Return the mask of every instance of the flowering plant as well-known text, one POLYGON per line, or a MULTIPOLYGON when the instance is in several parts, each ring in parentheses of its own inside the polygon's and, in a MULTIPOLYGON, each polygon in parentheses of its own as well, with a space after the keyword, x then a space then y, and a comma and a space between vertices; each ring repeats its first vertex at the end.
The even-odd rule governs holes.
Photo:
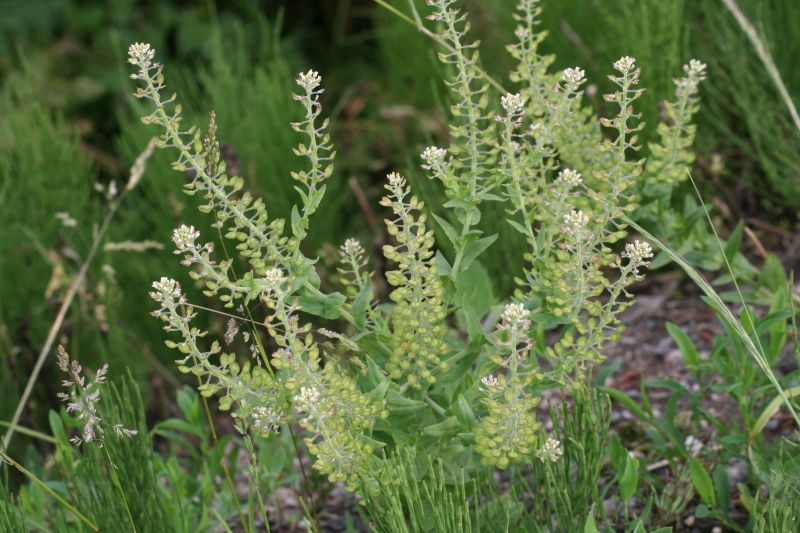
POLYGON ((448 84, 453 97, 450 146, 424 148, 420 167, 443 185, 449 201, 428 210, 413 194, 404 176, 388 174, 381 205, 387 209, 386 231, 393 241, 381 250, 392 269, 370 274, 368 254, 354 238, 341 245, 339 275, 343 292, 325 292, 314 261, 300 251, 333 170, 334 150, 321 109, 322 79, 314 70, 299 74, 296 81, 304 119, 291 127, 306 138, 294 151, 306 161, 306 168, 293 173, 299 198, 288 221, 268 217, 267 201, 245 191, 242 177, 228 175, 220 152, 213 112, 206 133, 182 125, 181 107, 164 94, 166 83, 163 68, 149 44, 133 44, 128 51, 139 98, 149 101, 152 111, 142 119, 161 128, 160 146, 177 154, 173 167, 192 176, 185 191, 204 200, 201 210, 212 215, 221 238, 234 244, 235 257, 220 243, 204 242, 194 227, 180 226, 172 239, 193 280, 228 310, 227 346, 239 335, 250 348, 239 354, 191 324, 199 306, 189 301, 177 281, 163 278, 153 284, 154 314, 175 337, 166 343, 179 352, 179 370, 198 376, 202 395, 219 396, 221 409, 230 409, 240 432, 267 435, 294 421, 303 428, 316 469, 352 488, 371 481, 378 450, 414 446, 477 471, 487 465, 503 469, 525 462, 555 463, 567 456, 566 444, 542 429, 537 410, 542 389, 561 388, 564 397, 586 398, 586 379, 594 365, 604 360, 604 344, 620 334, 619 313, 634 302, 628 290, 654 255, 648 242, 619 243, 628 236, 622 217, 637 206, 651 176, 665 183, 677 182, 689 161, 696 88, 703 75, 703 65, 693 61, 677 85, 676 102, 668 105, 670 121, 658 128, 663 139, 650 164, 630 157, 639 149, 636 133, 644 127, 633 108, 641 93, 638 65, 627 55, 613 64, 615 91, 604 98, 618 109, 614 117, 598 118, 582 102, 585 73, 578 67, 549 73, 553 59, 537 51, 545 35, 537 31, 538 1, 522 0, 518 5, 516 39, 509 49, 519 66, 509 75, 519 91, 496 96, 479 63, 477 43, 466 42, 466 17, 453 8, 454 0, 430 0, 432 20, 441 26, 442 60, 454 70, 448 84), (486 202, 504 202, 510 227, 527 238, 526 267, 513 294, 497 299, 479 259, 501 235, 484 235, 477 227, 486 202), (391 288, 387 305, 378 305, 372 278, 383 274, 391 288), (431 220, 442 230, 454 252, 450 256, 437 249, 431 220), (313 328, 314 316, 339 321, 340 331, 313 328), (556 340, 547 343, 546 330, 556 330, 556 340))

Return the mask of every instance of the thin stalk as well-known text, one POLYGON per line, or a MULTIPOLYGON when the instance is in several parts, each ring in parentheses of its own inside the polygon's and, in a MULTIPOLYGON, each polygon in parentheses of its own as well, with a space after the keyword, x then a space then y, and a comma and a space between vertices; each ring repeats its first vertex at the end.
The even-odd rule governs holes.
POLYGON ((120 495, 127 513, 133 532, 138 533, 129 507, 128 502, 116 472, 116 468, 114 465, 106 446, 102 446, 109 465, 112 480, 120 495))
MULTIPOLYGON (((15 430, 21 434, 23 434, 51 444, 56 444, 57 442, 55 438, 51 436, 41 432, 28 428, 24 426, 16 425, 15 430)), ((0 426, 7 427, 12 427, 11 423, 4 421, 0 421, 0 426)))
MULTIPOLYGON (((374 0, 375 3, 386 9, 404 21, 416 27, 420 33, 425 35, 438 43, 451 53, 456 53, 456 50, 437 35, 429 30, 423 25, 415 6, 412 2, 409 2, 413 11, 414 15, 413 19, 385 1, 383 0, 374 0)), ((490 83, 494 87, 503 94, 508 92, 504 87, 489 74, 476 64, 475 67, 476 71, 490 83)))
POLYGON ((100 531, 99 527, 95 524, 57 493, 49 486, 28 470, 14 460, 0 449, 0 460, 5 461, 16 469, 41 488, 61 505, 73 514, 93 531, 99 533, 100 531))
POLYGON ((755 51, 774 83, 786 105, 796 128, 800 131, 800 117, 794 103, 770 54, 752 23, 747 18, 741 10, 735 0, 722 0, 726 7, 736 20, 750 41, 755 51))

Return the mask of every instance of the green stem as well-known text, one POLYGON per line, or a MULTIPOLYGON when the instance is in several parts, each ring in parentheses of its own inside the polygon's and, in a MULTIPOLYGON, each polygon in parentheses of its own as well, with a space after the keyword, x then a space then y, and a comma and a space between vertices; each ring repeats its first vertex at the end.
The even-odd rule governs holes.
POLYGON ((125 494, 123 490, 116 471, 116 467, 114 465, 106 446, 101 446, 106 456, 110 470, 111 478, 121 497, 134 533, 138 532, 137 531, 125 494))

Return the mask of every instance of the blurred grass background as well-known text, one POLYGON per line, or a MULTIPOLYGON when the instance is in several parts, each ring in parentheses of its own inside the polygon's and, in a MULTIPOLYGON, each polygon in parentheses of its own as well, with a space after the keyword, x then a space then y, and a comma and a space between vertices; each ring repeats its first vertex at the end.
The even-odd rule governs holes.
MULTIPOLYGON (((153 132, 139 122, 124 59, 129 42, 146 40, 154 46, 183 105, 187 122, 203 125, 210 109, 216 112, 226 159, 244 177, 249 189, 264 196, 273 216, 288 216, 293 194, 289 172, 299 164, 290 149, 298 140, 287 124, 297 117, 290 96, 296 71, 318 69, 325 79, 325 100, 339 154, 324 204, 312 224, 311 247, 337 246, 351 235, 375 238, 354 192, 363 192, 375 206, 385 172, 396 169, 408 175, 419 194, 434 206, 443 198, 433 183, 419 179, 418 153, 428 143, 446 144, 446 95, 434 44, 406 22, 368 0, 229 1, 33 0, 26 2, 0 2, 0 256, 0 387, 6 394, 0 405, 0 419, 8 421, 60 302, 88 249, 106 204, 109 184, 124 185, 128 169, 153 132), (66 212, 77 224, 68 228, 55 215, 66 212)), ((750 43, 720 1, 667 0, 543 0, 543 27, 550 31, 543 52, 556 54, 555 68, 580 65, 586 69, 599 110, 610 63, 622 55, 635 55, 643 67, 642 84, 648 88, 640 106, 651 135, 661 115, 660 103, 672 95, 672 80, 690 57, 709 63, 709 81, 703 84, 695 176, 709 194, 725 204, 736 218, 757 217, 795 231, 800 200, 800 137, 750 43)), ((107 243, 139 243, 143 251, 105 250, 95 263, 59 337, 88 366, 129 367, 136 378, 151 385, 175 380, 157 321, 150 319, 149 283, 163 274, 185 280, 168 238, 179 221, 194 224, 209 240, 214 237, 207 220, 181 191, 183 177, 169 168, 168 154, 156 152, 139 187, 127 198, 111 227, 107 243)), ((800 42, 793 36, 800 24, 800 3, 793 0, 741 0, 740 4, 765 40, 795 101, 800 100, 800 42)), ((466 0, 487 69, 501 79, 512 62, 504 48, 514 28, 510 0, 466 0)), ((499 288, 508 289, 522 259, 521 242, 494 251, 487 267, 499 288)), ((23 424, 42 429, 58 381, 52 364, 47 366, 23 424)), ((484 218, 485 231, 507 232, 500 209, 484 218)), ((427 12, 424 0, 414 0, 421 13, 427 12)), ((407 2, 394 2, 401 11, 408 12, 407 2)))

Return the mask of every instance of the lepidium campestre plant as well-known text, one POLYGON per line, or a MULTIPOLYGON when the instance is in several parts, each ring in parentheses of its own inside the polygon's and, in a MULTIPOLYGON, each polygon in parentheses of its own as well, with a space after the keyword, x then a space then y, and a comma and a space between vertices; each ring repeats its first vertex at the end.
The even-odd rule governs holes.
MULTIPOLYGON (((448 198, 444 205, 423 206, 400 174, 389 173, 381 203, 386 213, 389 301, 382 305, 374 289, 368 254, 354 238, 340 244, 338 278, 344 293, 324 293, 314 262, 300 251, 332 171, 333 148, 321 112, 322 79, 314 70, 298 74, 296 99, 306 117, 291 127, 305 138, 295 151, 308 165, 294 174, 299 198, 288 223, 267 216, 267 201, 245 192, 242 178, 228 175, 220 155, 213 112, 206 134, 181 126, 180 105, 162 95, 167 88, 162 68, 149 45, 135 44, 129 50, 138 96, 150 102, 153 111, 143 119, 163 129, 159 144, 177 153, 175 168, 193 175, 185 192, 200 195, 223 240, 214 244, 190 226, 179 226, 172 235, 175 247, 194 282, 227 307, 228 341, 248 327, 244 354, 215 340, 192 324, 200 305, 189 301, 177 281, 165 278, 153 284, 152 296, 159 307, 154 313, 174 337, 166 343, 179 352, 178 369, 197 376, 202 395, 219 397, 221 408, 231 410, 239 432, 269 436, 292 423, 302 427, 316 470, 367 495, 383 481, 375 478, 378 451, 388 457, 409 446, 450 465, 463 465, 467 476, 483 475, 493 470, 536 464, 566 493, 575 464, 587 469, 586 483, 597 484, 608 417, 594 412, 597 402, 587 379, 595 365, 604 360, 604 346, 620 333, 619 313, 634 302, 629 291, 653 256, 649 244, 639 241, 621 243, 628 234, 621 218, 639 203, 644 160, 637 157, 639 66, 627 55, 613 65, 616 90, 605 98, 614 109, 612 117, 600 119, 581 103, 586 73, 579 67, 548 73, 552 60, 537 50, 545 36, 537 32, 538 2, 524 0, 518 5, 516 43, 509 48, 519 64, 511 76, 517 90, 495 94, 480 67, 476 43, 467 42, 468 21, 451 0, 430 0, 436 38, 445 45, 440 59, 451 69, 452 121, 449 147, 429 146, 421 152, 421 165, 427 176, 441 182, 448 198), (525 266, 513 294, 495 296, 481 258, 500 236, 483 234, 477 228, 486 202, 502 202, 510 228, 526 237, 525 266), (560 387, 562 401, 578 403, 581 409, 563 409, 563 427, 545 433, 536 413, 542 389, 560 387), (567 431, 566 427, 584 427, 593 419, 605 424, 591 444, 585 431, 567 431), (439 225, 452 247, 452 255, 437 246, 429 219, 439 225), (338 329, 314 329, 314 316, 337 321, 338 329), (334 351, 316 340, 320 333, 338 346, 334 351)), ((687 161, 674 150, 687 150, 687 125, 672 133, 662 160, 687 161)), ((587 502, 598 491, 585 488, 569 523, 575 525, 590 513, 587 502)), ((691 108, 690 82, 681 95, 691 108)))

